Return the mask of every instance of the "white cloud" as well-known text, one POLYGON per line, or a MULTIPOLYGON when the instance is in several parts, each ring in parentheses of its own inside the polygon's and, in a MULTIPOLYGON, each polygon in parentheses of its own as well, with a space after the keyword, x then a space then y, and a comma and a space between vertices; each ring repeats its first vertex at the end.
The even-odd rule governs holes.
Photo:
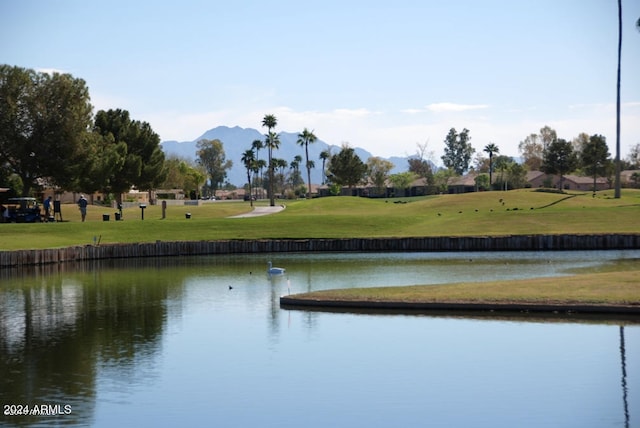
POLYGON ((381 114, 363 108, 353 109, 337 109, 329 111, 297 111, 288 107, 280 106, 251 111, 242 111, 233 109, 201 113, 181 114, 174 112, 153 113, 139 117, 131 115, 139 119, 148 121, 164 140, 188 141, 196 138, 207 130, 219 126, 237 126, 262 130, 261 122, 265 114, 274 114, 279 122, 276 131, 297 132, 307 128, 314 131, 318 137, 330 144, 339 144, 360 129, 369 127, 369 118, 381 114))
MULTIPOLYGON (((462 114, 456 114, 454 120, 446 115, 433 115, 428 121, 422 115, 410 115, 370 110, 366 108, 346 109, 342 108, 324 111, 312 110, 297 110, 291 107, 281 106, 268 108, 256 107, 250 110, 238 108, 200 113, 180 114, 174 111, 146 114, 129 111, 135 119, 148 121, 164 140, 190 141, 195 139, 208 130, 217 126, 239 126, 267 132, 260 125, 265 114, 274 114, 278 120, 277 131, 298 132, 305 128, 312 129, 318 138, 332 145, 340 145, 347 141, 351 146, 364 148, 376 156, 386 157, 413 155, 416 151, 416 144, 428 141, 428 150, 434 152, 434 161, 439 164, 444 148, 444 139, 450 128, 470 129, 471 143, 478 153, 489 142, 495 143, 500 149, 501 154, 518 157, 518 145, 527 135, 538 132, 545 124, 555 129, 561 138, 571 139, 582 132, 605 135, 612 155, 615 148, 615 112, 606 111, 594 106, 590 109, 585 108, 579 112, 570 109, 543 116, 528 109, 522 111, 489 115, 487 111, 480 112, 472 110, 462 114)), ((640 126, 637 109, 623 109, 621 144, 624 156, 632 145, 639 142, 640 126)))
MULTIPOLYGON (((616 109, 616 103, 592 103, 590 104, 574 104, 569 106, 569 110, 607 110, 611 111, 616 109)), ((640 102, 625 102, 621 103, 621 109, 629 108, 633 109, 634 108, 640 107, 640 102)))
POLYGON ((94 107, 94 113, 100 110, 104 110, 115 109, 119 108, 122 109, 129 110, 130 101, 122 97, 111 95, 107 95, 103 93, 92 91, 90 90, 91 102, 94 107))
POLYGON ((35 70, 41 73, 53 74, 54 73, 64 74, 68 73, 67 71, 59 69, 51 68, 38 68, 35 70))
POLYGON ((613 108, 615 109, 615 104, 609 103, 592 103, 590 104, 586 103, 584 104, 573 104, 568 106, 569 110, 605 110, 613 108))
POLYGON ((445 102, 443 103, 434 103, 430 104, 426 107, 429 111, 437 113, 444 112, 459 112, 472 110, 485 109, 490 106, 486 104, 460 104, 445 102))
POLYGON ((357 109, 335 109, 332 113, 336 115, 358 118, 363 118, 378 114, 367 109, 363 108, 357 109))

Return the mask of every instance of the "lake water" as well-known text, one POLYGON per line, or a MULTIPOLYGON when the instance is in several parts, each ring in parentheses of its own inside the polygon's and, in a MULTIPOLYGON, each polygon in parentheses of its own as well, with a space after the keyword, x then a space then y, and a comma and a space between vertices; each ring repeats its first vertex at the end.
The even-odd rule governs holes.
POLYGON ((640 426, 640 325, 634 322, 580 321, 576 319, 478 318, 290 311, 279 308, 280 295, 329 288, 424 284, 566 275, 576 269, 596 271, 611 264, 639 264, 640 251, 600 252, 299 254, 245 255, 110 261, 0 271, 0 426, 31 426, 72 425, 104 427, 180 426, 197 427, 621 427, 640 426), (287 269, 286 275, 269 278, 265 272, 267 260, 287 269), (10 415, 26 408, 50 415, 10 415))

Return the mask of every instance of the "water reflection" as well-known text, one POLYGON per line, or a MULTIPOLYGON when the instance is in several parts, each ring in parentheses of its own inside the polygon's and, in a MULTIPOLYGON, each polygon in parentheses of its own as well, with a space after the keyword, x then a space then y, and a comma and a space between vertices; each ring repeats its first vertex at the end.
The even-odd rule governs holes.
POLYGON ((622 378, 621 382, 623 399, 623 403, 625 424, 625 428, 629 428, 629 423, 630 417, 629 413, 628 398, 627 375, 626 368, 626 351, 624 335, 624 326, 620 326, 620 342, 621 368, 622 378))
MULTIPOLYGON (((74 411, 64 419, 76 423, 88 423, 92 418, 98 370, 104 378, 121 378, 126 385, 139 373, 141 361, 151 361, 158 352, 160 339, 167 319, 167 300, 172 291, 176 294, 176 283, 160 271, 149 267, 141 268, 110 269, 106 266, 89 264, 77 267, 71 272, 44 272, 40 269, 22 273, 13 281, 3 281, 0 296, 0 340, 1 372, 0 402, 17 404, 69 404, 74 411), (59 397, 65 397, 65 402, 61 403, 59 397)), ((41 417, 20 417, 20 423, 39 423, 45 425, 52 420, 41 417)))
POLYGON ((638 391, 638 359, 632 358, 640 352, 639 327, 631 323, 612 326, 595 317, 586 324, 568 324, 566 318, 549 325, 534 317, 526 323, 506 317, 490 321, 466 317, 343 313, 293 312, 279 309, 280 295, 325 288, 423 284, 566 274, 573 268, 594 269, 622 260, 637 262, 640 252, 593 252, 585 253, 545 253, 367 254, 293 254, 141 259, 58 265, 18 270, 0 270, 0 403, 72 405, 73 413, 59 417, 0 417, 0 424, 47 426, 64 422, 96 426, 148 425, 289 426, 421 426, 427 418, 434 426, 492 426, 492 412, 500 412, 502 420, 532 427, 551 420, 588 422, 590 415, 570 420, 572 405, 598 402, 605 421, 632 421, 639 408, 630 398, 638 391), (285 276, 266 276, 266 261, 271 259, 288 269, 285 276), (541 411, 526 408, 526 403, 534 403, 541 411), (621 381, 624 413, 619 403, 621 381), (561 383, 568 391, 556 392, 561 383), (520 417, 529 413, 529 424, 520 417))

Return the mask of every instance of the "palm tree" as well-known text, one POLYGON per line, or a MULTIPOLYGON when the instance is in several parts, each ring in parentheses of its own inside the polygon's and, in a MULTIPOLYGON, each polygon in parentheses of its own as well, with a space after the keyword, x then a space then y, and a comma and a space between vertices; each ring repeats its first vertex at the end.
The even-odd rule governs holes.
POLYGON ((256 184, 256 179, 259 171, 262 182, 263 180, 262 171, 262 167, 260 167, 260 163, 259 152, 263 147, 264 149, 264 145, 262 141, 258 139, 257 139, 252 142, 252 149, 255 150, 255 157, 257 170, 253 172, 256 174, 256 178, 254 178, 254 184, 256 184))
POLYGON ((313 131, 309 131, 305 127, 302 133, 298 134, 298 138, 297 143, 305 148, 306 159, 307 177, 308 181, 307 198, 311 198, 311 188, 310 171, 312 167, 309 160, 308 145, 316 142, 317 138, 313 133, 313 131))
MULTIPOLYGON (((307 169, 309 170, 315 168, 315 163, 313 160, 309 160, 307 163, 307 169)), ((308 196, 306 197, 310 198, 311 189, 308 189, 308 196)), ((309 186, 311 185, 310 183, 309 186)))
POLYGON ((286 169, 289 164, 285 159, 277 158, 272 158, 273 169, 274 173, 274 181, 279 181, 279 190, 281 194, 284 194, 285 174, 286 169))
POLYGON ((322 178, 323 176, 322 184, 324 185, 326 181, 325 165, 327 160, 331 157, 331 154, 329 150, 324 150, 320 153, 319 157, 322 161, 322 178))
POLYGON ((253 207, 252 189, 251 182, 251 173, 254 169, 255 163, 255 155, 253 149, 247 149, 243 154, 241 159, 247 171, 247 176, 249 189, 248 193, 250 202, 250 206, 253 207))
POLYGON ((269 176, 269 184, 270 202, 271 206, 275 205, 274 198, 275 200, 274 187, 274 175, 278 167, 278 162, 276 162, 277 159, 273 157, 273 151, 279 148, 280 144, 279 135, 274 132, 270 132, 267 136, 265 143, 269 153, 269 159, 267 167, 269 176))
POLYGON ((492 180, 493 162, 493 154, 495 153, 499 153, 499 148, 493 143, 489 143, 483 150, 483 151, 488 153, 489 155, 489 188, 490 190, 493 182, 492 180))
POLYGON ((296 174, 299 170, 300 162, 301 158, 300 156, 296 156, 293 161, 290 162, 290 169, 292 169, 296 174), (298 159, 296 158, 300 158, 300 160, 298 159))
POLYGON ((302 157, 299 155, 294 156, 294 160, 290 162, 289 166, 292 171, 290 176, 290 180, 291 184, 294 188, 300 184, 301 178, 299 169, 302 161, 302 157))
POLYGON ((270 206, 275 206, 274 194, 273 187, 274 171, 274 167, 272 164, 272 152, 274 148, 278 149, 279 141, 276 134, 271 130, 277 126, 277 120, 274 114, 268 114, 263 117, 262 126, 268 128, 267 141, 265 142, 268 150, 268 154, 269 184, 269 188, 270 206))
POLYGON ((264 145, 262 141, 262 140, 257 139, 252 142, 252 150, 255 150, 256 156, 256 160, 260 159, 259 158, 259 152, 263 147, 264 149, 264 145))
MULTIPOLYGON (((255 168, 254 172, 257 174, 260 170, 260 178, 261 176, 260 185, 261 186, 260 193, 260 198, 264 198, 264 178, 262 174, 263 169, 267 166, 266 161, 263 159, 258 159, 255 163, 255 168)), ((257 191, 257 186, 256 189, 256 199, 258 198, 257 191)))

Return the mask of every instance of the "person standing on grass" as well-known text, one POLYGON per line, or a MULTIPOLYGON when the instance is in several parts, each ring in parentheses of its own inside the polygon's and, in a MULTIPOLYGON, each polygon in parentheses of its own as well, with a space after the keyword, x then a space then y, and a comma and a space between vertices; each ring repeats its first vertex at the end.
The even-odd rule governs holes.
POLYGON ((80 199, 78 200, 78 204, 81 214, 82 222, 84 222, 86 217, 87 208, 88 202, 84 195, 81 195, 80 199))
POLYGON ((49 221, 51 210, 51 203, 52 197, 50 196, 44 200, 43 204, 45 212, 45 217, 46 221, 49 221))

